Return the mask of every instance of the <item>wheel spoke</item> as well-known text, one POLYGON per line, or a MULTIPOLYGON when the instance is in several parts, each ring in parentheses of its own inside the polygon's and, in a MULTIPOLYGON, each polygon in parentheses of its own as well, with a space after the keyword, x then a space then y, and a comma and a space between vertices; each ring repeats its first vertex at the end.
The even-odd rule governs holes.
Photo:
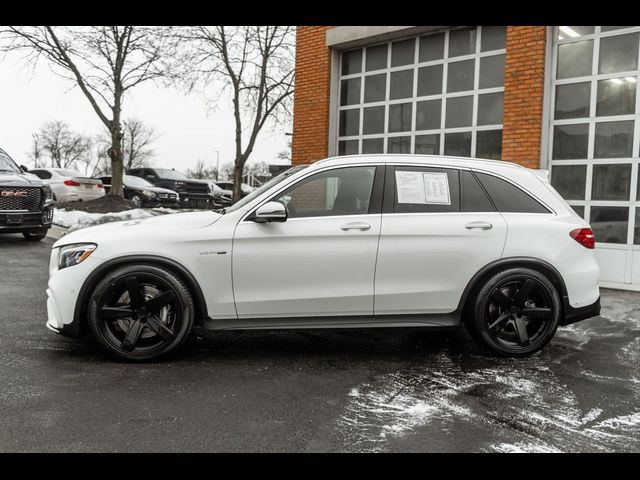
POLYGON ((143 306, 145 302, 140 286, 136 277, 127 277, 125 280, 125 284, 127 288, 129 295, 132 308, 139 308, 143 306))
POLYGON ((151 314, 155 313, 168 304, 174 301, 176 297, 174 293, 170 291, 166 291, 160 295, 151 299, 146 302, 146 307, 147 311, 151 314))
POLYGON ((102 320, 114 320, 131 317, 133 314, 133 310, 129 307, 104 307, 99 310, 99 315, 102 320))
POLYGON ((552 313, 551 308, 534 307, 529 308, 522 308, 522 315, 530 318, 537 319, 547 319, 551 317, 552 313))
POLYGON ((535 285, 535 281, 531 279, 527 279, 522 286, 514 298, 513 302, 516 306, 521 307, 523 306, 525 302, 528 298, 532 290, 535 285))
POLYGON ((513 323, 514 327, 519 339, 520 345, 527 345, 529 342, 529 337, 528 333, 526 329, 526 323, 522 317, 516 317, 513 323))
POLYGON ((141 320, 136 320, 130 322, 129 328, 122 343, 122 348, 127 351, 133 351, 143 329, 144 325, 141 320))
POLYGON ((501 315, 490 325, 489 326, 489 330, 493 330, 496 326, 498 327, 497 331, 494 333, 498 333, 503 330, 506 325, 507 324, 510 317, 509 313, 507 312, 506 312, 501 315))
POLYGON ((150 315, 147 319, 147 326, 152 330, 164 340, 166 341, 171 339, 174 335, 173 331, 169 328, 160 320, 156 317, 150 315))
POLYGON ((504 309, 508 309, 510 305, 510 300, 501 290, 497 289, 492 292, 490 297, 490 301, 494 302, 504 309))

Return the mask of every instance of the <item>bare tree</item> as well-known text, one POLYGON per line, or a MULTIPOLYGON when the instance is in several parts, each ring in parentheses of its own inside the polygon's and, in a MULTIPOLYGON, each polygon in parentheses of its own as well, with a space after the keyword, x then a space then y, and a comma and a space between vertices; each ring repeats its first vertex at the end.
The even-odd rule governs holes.
POLYGON ((281 122, 290 119, 290 106, 294 83, 295 46, 294 27, 288 26, 200 26, 180 28, 177 35, 186 49, 182 62, 192 88, 200 82, 209 83, 213 81, 222 86, 221 95, 225 90, 230 89, 235 123, 235 155, 233 176, 234 188, 234 200, 241 199, 240 188, 244 166, 253 151, 259 133, 268 121, 281 122))
POLYGON ((42 165, 46 165, 46 161, 39 160, 44 156, 48 157, 49 163, 52 168, 77 168, 79 163, 84 163, 89 155, 91 154, 92 142, 90 138, 84 135, 71 131, 69 127, 65 122, 59 121, 45 122, 39 130, 37 134, 34 134, 34 157, 37 150, 37 162, 42 165))
POLYGON ((216 171, 215 167, 207 167, 205 160, 198 159, 193 169, 187 169, 185 173, 187 177, 197 179, 213 179, 216 175, 216 171))
POLYGON ((122 113, 124 94, 140 83, 168 75, 168 71, 163 59, 170 45, 167 27, 101 26, 74 27, 26 26, 22 27, 8 27, 0 31, 0 50, 7 52, 23 52, 25 62, 34 65, 41 57, 54 67, 54 71, 78 86, 109 133, 111 140, 111 145, 108 151, 112 167, 112 186, 109 194, 123 196, 122 180, 124 157, 122 146, 122 113))
POLYGON ((143 122, 137 119, 128 119, 124 121, 124 128, 122 146, 124 157, 124 163, 125 171, 132 168, 145 167, 155 154, 152 145, 157 138, 153 128, 144 124, 143 122))
POLYGON ((291 164, 291 157, 292 143, 290 140, 287 145, 287 150, 285 150, 278 152, 277 157, 278 159, 283 160, 287 160, 289 164, 290 162, 291 164))

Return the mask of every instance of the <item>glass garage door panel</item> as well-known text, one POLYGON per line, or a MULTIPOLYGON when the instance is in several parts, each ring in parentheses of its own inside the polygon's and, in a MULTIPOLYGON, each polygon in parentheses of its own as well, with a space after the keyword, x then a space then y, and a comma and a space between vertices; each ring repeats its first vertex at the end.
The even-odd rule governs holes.
POLYGON ((339 155, 358 153, 404 153, 456 155, 495 159, 502 157, 502 139, 506 44, 506 26, 473 26, 455 28, 362 47, 341 52, 341 64, 338 70, 338 127, 337 150, 339 155))
POLYGON ((587 27, 561 26, 554 28, 552 83, 550 91, 550 123, 547 135, 549 142, 548 156, 552 183, 573 209, 591 224, 596 238, 596 254, 602 270, 601 281, 624 285, 632 283, 640 289, 640 170, 639 166, 640 134, 640 101, 638 87, 640 76, 640 27, 587 27))

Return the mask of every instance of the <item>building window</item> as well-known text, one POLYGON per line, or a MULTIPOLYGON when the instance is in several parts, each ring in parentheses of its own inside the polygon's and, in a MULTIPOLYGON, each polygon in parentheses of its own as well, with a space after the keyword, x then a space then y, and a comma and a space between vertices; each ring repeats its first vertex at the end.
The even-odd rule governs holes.
POLYGON ((554 26, 554 47, 550 112, 551 122, 549 154, 552 184, 574 209, 593 226, 597 244, 637 244, 639 236, 640 198, 638 161, 640 140, 640 99, 638 95, 640 40, 640 26, 615 27, 583 26, 554 26))
MULTIPOLYGON (((361 153, 407 153, 451 155, 501 159, 505 58, 506 26, 473 26, 403 39, 342 52, 339 83, 338 128, 338 155, 361 153)), ((607 93, 603 93, 603 102, 607 103, 607 93)))

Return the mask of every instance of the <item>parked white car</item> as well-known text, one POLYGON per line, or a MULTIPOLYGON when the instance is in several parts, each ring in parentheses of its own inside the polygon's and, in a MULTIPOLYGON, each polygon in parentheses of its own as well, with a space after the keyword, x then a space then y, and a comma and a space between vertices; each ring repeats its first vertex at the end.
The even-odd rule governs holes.
POLYGON ((72 232, 53 244, 47 293, 48 329, 74 337, 90 332, 99 345, 119 358, 135 361, 156 359, 175 351, 184 341, 194 324, 210 329, 425 327, 449 327, 464 324, 475 338, 498 355, 527 356, 549 343, 558 327, 600 314, 599 270, 594 254, 594 239, 590 226, 565 203, 544 177, 509 162, 420 155, 341 156, 290 169, 221 213, 193 212, 102 225, 72 232))
POLYGON ((54 200, 59 202, 84 201, 95 200, 105 195, 105 190, 101 180, 82 176, 81 173, 70 169, 48 168, 29 169, 29 173, 36 175, 42 180, 44 184, 49 185, 53 193, 54 200))

